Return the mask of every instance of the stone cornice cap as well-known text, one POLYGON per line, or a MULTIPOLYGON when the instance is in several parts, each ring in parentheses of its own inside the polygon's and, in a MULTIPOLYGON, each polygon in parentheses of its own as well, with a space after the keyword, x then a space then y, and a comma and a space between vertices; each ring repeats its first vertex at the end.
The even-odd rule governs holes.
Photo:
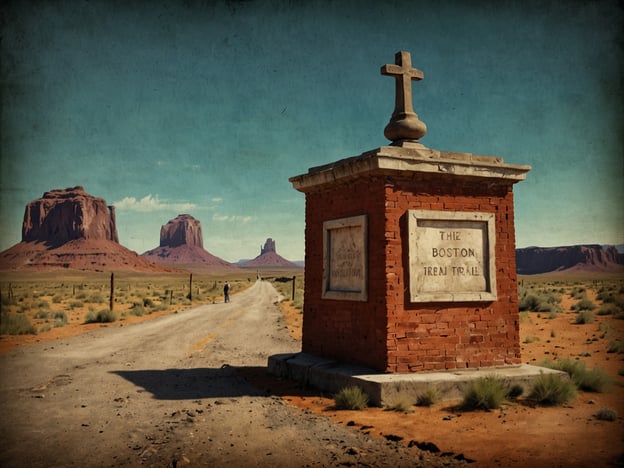
POLYGON ((383 146, 354 157, 344 159, 326 165, 310 168, 307 173, 289 179, 295 189, 302 192, 313 191, 319 186, 360 177, 379 175, 397 175, 408 177, 414 174, 438 174, 452 177, 493 179, 513 184, 526 179, 526 175, 532 168, 527 165, 517 165, 505 164, 503 158, 477 155, 469 153, 446 152, 427 148, 419 144, 400 146, 383 146))

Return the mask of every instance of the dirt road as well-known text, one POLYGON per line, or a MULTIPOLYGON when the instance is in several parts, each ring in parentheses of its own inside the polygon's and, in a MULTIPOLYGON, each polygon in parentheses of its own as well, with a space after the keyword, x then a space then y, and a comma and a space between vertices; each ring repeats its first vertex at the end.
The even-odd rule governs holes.
POLYGON ((432 458, 416 449, 372 438, 362 432, 334 424, 327 418, 288 406, 268 389, 252 385, 244 376, 252 371, 262 371, 270 354, 297 351, 300 345, 289 336, 277 307, 278 295, 270 283, 259 281, 245 291, 234 296, 231 302, 202 306, 135 325, 114 324, 70 339, 23 347, 0 356, 0 467, 37 466, 310 466, 362 465, 379 466, 448 466, 449 461, 432 458))

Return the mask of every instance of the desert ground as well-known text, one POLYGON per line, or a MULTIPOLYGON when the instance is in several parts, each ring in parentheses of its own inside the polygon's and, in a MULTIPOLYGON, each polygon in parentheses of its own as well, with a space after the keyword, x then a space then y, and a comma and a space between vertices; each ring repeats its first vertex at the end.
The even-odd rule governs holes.
MULTIPOLYGON (((201 391, 191 385, 192 398, 159 398, 150 392, 151 384, 136 377, 122 381, 128 388, 111 390, 109 401, 66 397, 66 411, 78 418, 84 405, 98 422, 61 432, 69 446, 91 440, 106 441, 110 450, 77 451, 71 460, 78 465, 82 453, 91 465, 109 464, 113 466, 216 463, 222 465, 242 460, 259 466, 275 464, 288 443, 297 445, 297 455, 280 460, 288 466, 358 465, 381 466, 431 466, 472 462, 477 466, 624 466, 624 321, 604 298, 624 292, 623 276, 559 274, 519 278, 521 296, 536 295, 536 311, 527 310, 520 313, 520 337, 523 362, 538 365, 547 360, 573 359, 585 362, 588 368, 602 368, 613 382, 603 393, 580 391, 573 401, 561 407, 539 407, 521 398, 492 411, 458 411, 456 402, 438 402, 429 407, 413 407, 406 413, 376 407, 358 411, 335 410, 331 395, 266 375, 266 355, 299 349, 301 336, 301 281, 299 277, 294 304, 291 300, 291 282, 272 282, 282 293, 263 305, 267 329, 253 321, 253 331, 273 337, 267 341, 253 338, 253 349, 225 332, 251 326, 234 307, 216 322, 204 323, 177 361, 154 357, 174 353, 169 348, 146 350, 153 360, 142 357, 115 364, 123 370, 137 370, 137 361, 145 368, 210 369, 215 381, 233 388, 201 391), (233 441, 214 434, 217 425, 233 418, 233 407, 248 413, 245 421, 256 428, 253 432, 231 424, 233 441), (112 404, 119 417, 134 420, 117 431, 125 442, 124 450, 118 451, 119 439, 111 436, 104 419, 112 404), (603 409, 614 410, 618 416, 613 422, 595 417, 603 409), (592 312, 579 324, 579 302, 592 312), (277 426, 288 442, 275 445, 277 426), (146 431, 133 431, 133 425, 146 431), (266 420, 267 411, 275 416, 266 420)), ((21 421, 3 422, 2 466, 21 466, 18 445, 33 449, 43 433, 55 434, 51 419, 23 421, 25 416, 53 394, 69 390, 78 380, 74 368, 35 380, 18 369, 9 374, 9 364, 29 353, 46 363, 57 353, 70 348, 100 356, 100 361, 114 361, 115 350, 108 357, 97 344, 100 336, 128 334, 138 337, 149 333, 150 324, 223 306, 219 295, 222 278, 197 279, 193 302, 188 300, 188 278, 178 278, 175 286, 171 277, 151 277, 149 281, 119 277, 117 283, 127 297, 119 302, 117 322, 83 324, 89 309, 88 294, 98 292, 107 299, 106 277, 77 277, 64 278, 39 277, 34 284, 31 278, 0 278, 2 298, 6 298, 9 280, 15 300, 2 306, 31 317, 39 331, 36 335, 1 335, 0 344, 3 380, 3 413, 21 421), (58 291, 61 287, 76 297, 76 283, 88 292, 80 307, 58 291), (54 311, 66 311, 67 324, 55 323, 54 311), (129 313, 136 303, 143 303, 151 313, 129 313), (174 289, 172 307, 157 310, 174 289), (34 310, 16 308, 30 299, 34 310), (16 423, 23 438, 19 441, 12 435, 16 423), (28 298, 21 297, 22 289, 32 291, 28 298), (12 409, 13 402, 25 404, 12 409)), ((233 278, 234 298, 247 296, 256 283, 254 278, 233 278)), ((34 457, 29 461, 36 466, 65 464, 60 462, 34 457)), ((190 374, 182 382, 199 378, 190 374)), ((76 369, 86 366, 82 358, 76 369)))
MULTIPOLYGON (((553 298, 560 312, 520 312, 520 335, 522 359, 526 364, 539 365, 546 360, 570 359, 585 362, 588 369, 599 368, 607 372, 613 383, 602 393, 580 391, 573 401, 561 407, 542 407, 529 404, 521 399, 503 405, 500 409, 489 411, 461 411, 456 408, 459 402, 439 402, 429 407, 413 407, 410 413, 399 413, 382 408, 370 408, 363 411, 339 411, 332 409, 334 402, 331 396, 312 391, 305 396, 293 388, 283 391, 283 398, 291 405, 329 416, 339 424, 351 426, 381 438, 399 439, 405 444, 415 441, 435 444, 436 453, 459 454, 479 466, 554 467, 624 466, 624 317, 600 313, 602 302, 597 297, 600 291, 624 291, 624 278, 620 275, 551 274, 520 277, 521 289, 536 292, 545 299, 553 298), (576 324, 578 312, 574 308, 585 297, 595 305, 592 323, 576 324), (594 416, 603 408, 614 409, 618 415, 617 421, 601 421, 594 416)), ((281 306, 286 312, 291 333, 300 340, 302 313, 286 303, 281 306)))

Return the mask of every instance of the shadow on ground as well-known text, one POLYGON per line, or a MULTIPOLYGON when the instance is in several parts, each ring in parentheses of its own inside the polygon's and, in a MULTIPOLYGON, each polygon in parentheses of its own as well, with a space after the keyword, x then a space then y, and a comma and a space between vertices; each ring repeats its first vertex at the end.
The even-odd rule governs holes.
POLYGON ((158 370, 119 370, 110 372, 121 377, 152 394, 154 399, 165 400, 178 400, 251 396, 260 396, 308 395, 319 394, 312 389, 307 389, 290 381, 279 379, 269 374, 267 367, 234 367, 226 365, 220 368, 168 369, 158 370))

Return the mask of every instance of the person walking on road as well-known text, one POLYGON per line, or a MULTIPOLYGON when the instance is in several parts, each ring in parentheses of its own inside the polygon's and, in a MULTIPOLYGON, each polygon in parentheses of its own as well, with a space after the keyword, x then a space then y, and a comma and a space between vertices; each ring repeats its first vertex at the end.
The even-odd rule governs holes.
POLYGON ((224 299, 225 303, 228 303, 230 301, 229 298, 230 285, 228 281, 226 281, 226 282, 223 289, 224 295, 224 299))

